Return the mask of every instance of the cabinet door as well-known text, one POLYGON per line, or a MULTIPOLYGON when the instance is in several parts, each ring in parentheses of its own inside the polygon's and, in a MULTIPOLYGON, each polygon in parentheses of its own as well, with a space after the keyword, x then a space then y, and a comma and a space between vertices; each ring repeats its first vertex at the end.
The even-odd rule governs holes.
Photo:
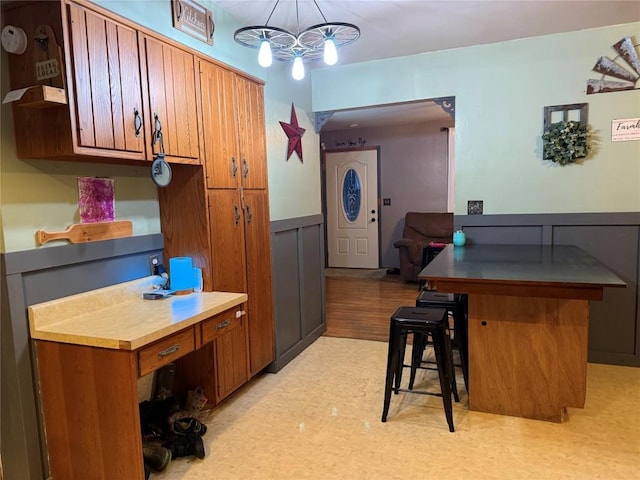
MULTIPOLYGON (((142 36, 141 49, 142 47, 141 59, 148 89, 148 116, 146 124, 149 132, 149 144, 158 136, 153 134, 161 131, 165 154, 168 161, 178 163, 199 164, 199 139, 198 134, 195 86, 195 60, 193 55, 184 51, 147 36, 142 36)), ((151 146, 154 155, 161 151, 161 142, 157 140, 151 146)))
POLYGON ((252 376, 256 374, 274 360, 274 334, 271 257, 269 218, 268 194, 267 190, 244 190, 246 261, 247 266, 248 322, 250 361, 250 372, 252 376))
POLYGON ((215 189, 208 191, 210 225, 211 233, 211 257, 213 289, 220 291, 242 292, 246 293, 246 282, 243 211, 238 190, 215 189))
POLYGON ((240 76, 236 76, 238 102, 238 119, 240 131, 240 156, 242 183, 243 187, 255 189, 267 187, 267 175, 265 133, 265 125, 263 91, 263 86, 240 76))
POLYGON ((235 325, 226 332, 218 337, 214 342, 215 354, 216 388, 216 403, 218 403, 238 388, 247 382, 247 360, 246 329, 246 321, 242 317, 242 321, 235 325))
POLYGON ((203 129, 203 157, 206 167, 208 188, 235 188, 240 185, 240 160, 238 152, 238 127, 236 113, 236 103, 235 74, 225 68, 200 60, 199 63, 203 129))
POLYGON ((142 99, 136 31, 76 5, 69 4, 70 41, 73 60, 73 81, 75 92, 75 132, 76 142, 79 147, 114 150, 127 153, 126 158, 144 159, 144 135, 142 129, 142 99))

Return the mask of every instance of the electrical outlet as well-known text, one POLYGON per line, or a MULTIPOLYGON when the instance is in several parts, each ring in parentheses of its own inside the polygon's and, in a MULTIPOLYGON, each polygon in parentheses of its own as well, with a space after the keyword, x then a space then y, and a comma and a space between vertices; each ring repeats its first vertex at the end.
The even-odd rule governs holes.
POLYGON ((157 275, 159 274, 158 270, 158 266, 161 264, 160 261, 160 255, 155 254, 157 255, 150 255, 149 258, 149 263, 151 275, 157 275))

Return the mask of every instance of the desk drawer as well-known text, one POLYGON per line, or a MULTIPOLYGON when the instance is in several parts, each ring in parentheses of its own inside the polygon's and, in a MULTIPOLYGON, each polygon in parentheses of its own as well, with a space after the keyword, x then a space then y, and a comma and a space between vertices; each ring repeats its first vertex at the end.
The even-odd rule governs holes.
POLYGON ((139 376, 143 376, 195 350, 195 341, 194 328, 192 327, 176 333, 168 337, 158 341, 140 350, 138 355, 139 369, 139 376))
POLYGON ((241 308, 233 308, 215 316, 201 323, 202 333, 202 344, 207 343, 226 333, 242 326, 242 312, 241 308), (236 313, 240 311, 240 315, 236 313))

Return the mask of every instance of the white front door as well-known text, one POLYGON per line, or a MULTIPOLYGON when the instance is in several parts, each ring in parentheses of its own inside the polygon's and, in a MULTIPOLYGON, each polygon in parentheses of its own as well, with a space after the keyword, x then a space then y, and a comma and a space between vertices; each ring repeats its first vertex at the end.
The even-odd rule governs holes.
POLYGON ((379 268, 378 191, 378 149, 359 149, 336 152, 325 152, 327 217, 328 266, 344 268, 379 268))

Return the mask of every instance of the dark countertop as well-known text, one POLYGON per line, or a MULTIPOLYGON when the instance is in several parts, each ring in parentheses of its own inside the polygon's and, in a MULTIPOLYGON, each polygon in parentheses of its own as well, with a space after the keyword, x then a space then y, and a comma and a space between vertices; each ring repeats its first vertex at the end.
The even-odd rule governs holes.
POLYGON ((418 278, 424 280, 435 280, 442 279, 464 281, 508 282, 523 283, 597 286, 618 287, 626 287, 626 283, 599 261, 576 246, 568 245, 468 245, 461 247, 456 247, 450 244, 430 263, 419 273, 418 278))

